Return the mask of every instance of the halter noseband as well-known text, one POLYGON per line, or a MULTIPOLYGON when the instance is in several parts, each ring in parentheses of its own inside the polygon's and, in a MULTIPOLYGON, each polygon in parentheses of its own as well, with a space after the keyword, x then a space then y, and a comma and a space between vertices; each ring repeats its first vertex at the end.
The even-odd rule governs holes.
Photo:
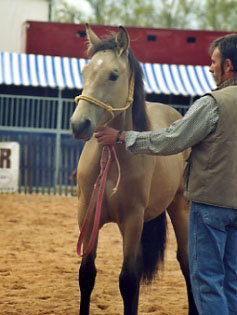
POLYGON ((134 72, 133 72, 131 77, 129 89, 129 93, 127 101, 125 106, 121 108, 114 108, 110 105, 108 105, 90 96, 82 95, 80 95, 75 98, 75 101, 77 104, 80 99, 85 100, 98 106, 108 111, 111 115, 112 116, 110 120, 106 122, 108 123, 107 124, 114 119, 115 115, 113 112, 116 111, 124 111, 128 109, 131 105, 133 101, 134 85, 134 72))

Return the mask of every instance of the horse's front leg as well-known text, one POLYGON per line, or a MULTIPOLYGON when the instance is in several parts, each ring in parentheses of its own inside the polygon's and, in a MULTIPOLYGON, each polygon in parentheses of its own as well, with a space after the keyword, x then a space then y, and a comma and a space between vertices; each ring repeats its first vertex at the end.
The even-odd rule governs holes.
POLYGON ((121 232, 123 236, 123 250, 124 258, 122 268, 120 275, 119 280, 120 291, 123 299, 124 305, 124 315, 137 315, 138 309, 140 282, 142 274, 142 257, 140 243, 142 231, 143 224, 143 220, 138 218, 137 221, 134 217, 128 219, 120 228, 121 232))
POLYGON ((90 297, 95 284, 96 272, 95 261, 98 238, 98 236, 93 249, 89 255, 83 258, 82 259, 81 265, 79 269, 79 283, 81 295, 80 308, 80 315, 89 315, 90 303, 90 297))

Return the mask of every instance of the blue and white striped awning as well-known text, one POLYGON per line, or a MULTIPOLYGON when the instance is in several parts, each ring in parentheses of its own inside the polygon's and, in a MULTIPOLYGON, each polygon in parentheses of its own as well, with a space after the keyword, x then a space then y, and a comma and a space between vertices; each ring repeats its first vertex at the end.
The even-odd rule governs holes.
MULTIPOLYGON (((81 70, 88 60, 82 59, 63 57, 12 53, 0 52, 0 84, 13 85, 34 86, 32 87, 70 88, 83 89, 83 82, 81 74, 81 70)), ((212 89, 216 87, 215 82, 208 66, 193 66, 143 63, 142 65, 145 76, 145 89, 147 93, 183 95, 201 95, 208 92, 212 89)))

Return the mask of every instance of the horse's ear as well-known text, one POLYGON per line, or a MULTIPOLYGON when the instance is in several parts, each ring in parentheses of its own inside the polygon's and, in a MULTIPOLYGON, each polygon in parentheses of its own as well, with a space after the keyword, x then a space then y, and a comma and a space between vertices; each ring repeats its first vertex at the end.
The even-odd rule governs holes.
POLYGON ((93 32, 88 23, 86 23, 86 32, 88 40, 88 53, 91 53, 96 44, 98 44, 100 41, 99 37, 93 32))
POLYGON ((126 30, 123 26, 120 26, 119 29, 118 33, 116 34, 116 38, 115 38, 117 46, 117 49, 118 53, 120 56, 125 53, 128 54, 129 44, 129 38, 128 34, 126 30))

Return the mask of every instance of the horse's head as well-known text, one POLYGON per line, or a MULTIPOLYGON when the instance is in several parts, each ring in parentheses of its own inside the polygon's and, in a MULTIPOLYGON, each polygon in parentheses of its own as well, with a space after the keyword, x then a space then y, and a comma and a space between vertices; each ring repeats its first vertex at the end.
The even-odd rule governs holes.
POLYGON ((89 43, 89 47, 88 51, 91 53, 92 57, 88 64, 84 67, 82 73, 84 84, 82 95, 76 98, 77 106, 71 118, 71 128, 75 138, 86 140, 90 139, 96 127, 103 125, 121 113, 125 108, 129 107, 128 101, 129 93, 129 84, 131 76, 131 71, 128 59, 129 49, 129 37, 126 30, 121 26, 118 32, 114 37, 107 40, 100 40, 87 24, 87 35, 89 43))

